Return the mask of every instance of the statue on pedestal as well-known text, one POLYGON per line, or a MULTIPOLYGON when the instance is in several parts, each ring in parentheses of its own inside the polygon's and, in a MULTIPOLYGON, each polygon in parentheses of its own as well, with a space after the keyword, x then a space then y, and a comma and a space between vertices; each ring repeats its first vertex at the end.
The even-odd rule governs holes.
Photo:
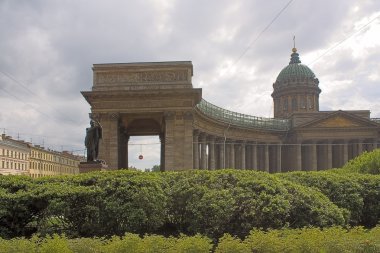
POLYGON ((102 137, 102 129, 99 123, 94 121, 92 119, 90 123, 91 127, 86 129, 85 145, 87 149, 87 162, 94 162, 98 161, 99 141, 102 137))

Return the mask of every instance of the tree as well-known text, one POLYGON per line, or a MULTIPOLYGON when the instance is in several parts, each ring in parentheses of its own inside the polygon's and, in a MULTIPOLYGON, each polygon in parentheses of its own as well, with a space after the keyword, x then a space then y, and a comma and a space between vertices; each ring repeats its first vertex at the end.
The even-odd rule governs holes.
POLYGON ((152 169, 150 170, 153 172, 160 172, 160 165, 154 165, 152 169))

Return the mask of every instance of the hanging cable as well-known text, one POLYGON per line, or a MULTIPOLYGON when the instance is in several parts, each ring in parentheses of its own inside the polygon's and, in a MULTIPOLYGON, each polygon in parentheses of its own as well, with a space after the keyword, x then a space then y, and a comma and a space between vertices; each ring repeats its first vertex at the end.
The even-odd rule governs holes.
POLYGON ((323 54, 319 56, 307 65, 311 65, 327 54, 331 51, 338 47, 340 45, 344 42, 346 41, 355 35, 362 31, 362 30, 373 22, 380 17, 380 15, 377 16, 361 27, 356 31, 354 32, 350 35, 334 45, 326 50, 323 54))
POLYGON ((262 35, 262 34, 266 32, 270 27, 279 17, 288 7, 294 0, 290 0, 276 15, 270 22, 256 37, 248 46, 243 52, 235 61, 230 67, 230 68, 239 62, 240 60, 249 50, 259 39, 262 35))

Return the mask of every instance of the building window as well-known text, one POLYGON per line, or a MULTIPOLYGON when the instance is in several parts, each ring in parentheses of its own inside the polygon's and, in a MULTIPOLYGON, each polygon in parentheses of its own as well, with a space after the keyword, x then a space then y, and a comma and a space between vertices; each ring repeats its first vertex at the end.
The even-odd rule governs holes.
POLYGON ((313 97, 308 97, 308 105, 310 109, 314 108, 314 104, 313 97))
POLYGON ((301 103, 300 107, 303 109, 306 109, 306 97, 302 97, 301 99, 301 103))
POLYGON ((297 109, 297 98, 292 98, 292 111, 296 111, 297 109))
POLYGON ((283 108, 284 111, 287 111, 288 109, 288 102, 287 97, 284 101, 283 108))

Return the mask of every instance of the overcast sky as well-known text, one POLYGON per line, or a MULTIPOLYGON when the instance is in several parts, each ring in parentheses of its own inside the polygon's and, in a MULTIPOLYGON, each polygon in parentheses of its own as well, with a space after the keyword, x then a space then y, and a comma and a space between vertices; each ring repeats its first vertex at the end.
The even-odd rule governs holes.
MULTIPOLYGON (((278 74, 289 62, 294 34, 301 61, 312 69, 320 81, 320 110, 370 110, 373 118, 380 117, 380 0, 374 0, 227 0, 103 0, 0 0, 0 108, 0 128, 6 134, 60 151, 69 150, 84 155, 85 128, 89 126, 90 107, 79 92, 92 89, 92 63, 107 63, 171 61, 192 61, 194 67, 193 86, 202 89, 204 99, 214 104, 236 112, 273 118, 272 85, 278 74)), ((131 165, 141 168, 147 168, 159 163, 159 144, 132 146, 131 165), (145 159, 139 162, 136 158, 142 150, 145 159)), ((158 138, 152 139, 131 138, 131 143, 159 143, 158 138)))

